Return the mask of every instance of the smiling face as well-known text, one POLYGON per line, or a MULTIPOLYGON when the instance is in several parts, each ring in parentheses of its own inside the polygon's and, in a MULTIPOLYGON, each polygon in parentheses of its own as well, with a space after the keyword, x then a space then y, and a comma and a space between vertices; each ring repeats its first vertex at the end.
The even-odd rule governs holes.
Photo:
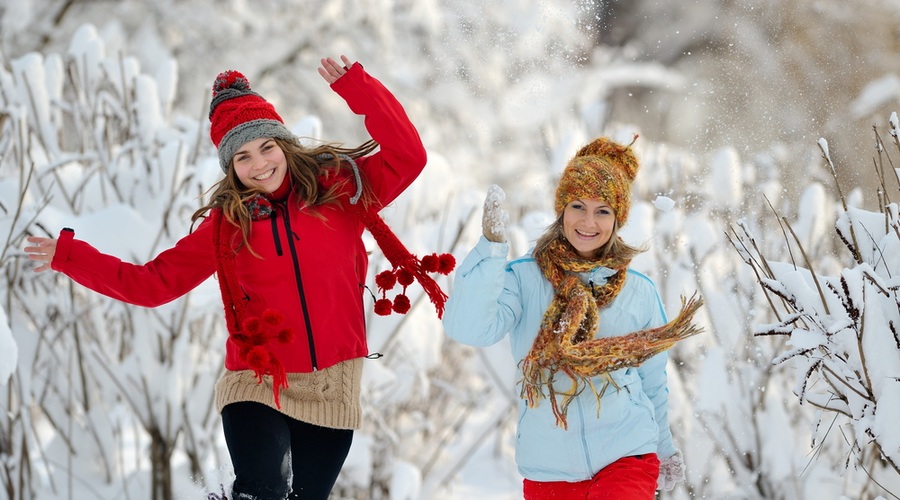
POLYGON ((585 258, 595 258, 598 252, 610 239, 615 226, 615 211, 606 203, 598 200, 576 199, 566 205, 563 212, 563 233, 565 237, 574 248, 579 256, 585 258))
POLYGON ((285 177, 287 170, 287 162, 283 151, 272 138, 258 138, 250 141, 242 145, 234 155, 232 159, 233 167, 238 178, 243 185, 248 188, 257 188, 271 194, 280 187, 285 177))

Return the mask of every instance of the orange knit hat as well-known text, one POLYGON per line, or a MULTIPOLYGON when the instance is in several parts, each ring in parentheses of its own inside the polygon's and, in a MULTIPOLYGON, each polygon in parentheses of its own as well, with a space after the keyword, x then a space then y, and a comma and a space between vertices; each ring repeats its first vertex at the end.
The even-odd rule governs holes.
POLYGON ((600 137, 580 149, 565 168, 557 186, 555 200, 555 208, 557 215, 561 214, 567 205, 573 200, 582 199, 600 200, 608 204, 615 212, 616 220, 620 228, 627 221, 631 202, 631 184, 635 179, 639 164, 631 148, 631 144, 624 146, 604 137, 600 137))

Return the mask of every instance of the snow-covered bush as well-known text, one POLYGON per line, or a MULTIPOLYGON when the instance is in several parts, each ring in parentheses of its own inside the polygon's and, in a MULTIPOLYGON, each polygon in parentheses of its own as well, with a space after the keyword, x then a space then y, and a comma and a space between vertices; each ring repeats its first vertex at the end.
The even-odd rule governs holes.
MULTIPOLYGON (((204 128, 205 116, 194 119, 176 114, 171 107, 177 71, 173 62, 151 77, 132 58, 108 53, 94 27, 86 26, 75 35, 66 54, 29 54, 0 67, 0 233, 3 245, 0 257, 2 311, 8 312, 9 335, 0 323, 0 367, 13 373, 0 381, 8 391, 0 403, 0 483, 9 500, 62 496, 110 498, 190 498, 228 486, 230 469, 213 403, 213 383, 221 370, 225 332, 217 286, 209 281, 182 299, 152 310, 131 306, 95 294, 54 273, 33 274, 21 251, 26 235, 54 236, 66 225, 99 249, 133 262, 146 262, 190 230, 190 216, 206 190, 221 174, 204 128)), ((491 434, 503 438, 510 422, 508 384, 490 379, 491 362, 473 374, 467 365, 470 355, 447 343, 430 303, 411 297, 415 306, 407 316, 370 317, 370 347, 385 357, 365 363, 363 407, 365 426, 358 434, 335 493, 346 498, 413 498, 447 486, 491 434), (476 433, 460 432, 471 424, 476 433)), ((416 253, 458 249, 460 234, 469 224, 467 209, 456 211, 452 164, 434 154, 426 174, 383 214, 400 237, 416 253)), ((375 252, 369 268, 372 274, 385 269, 381 255, 375 252)), ((319 130, 303 130, 305 136, 317 137, 319 130)))
MULTIPOLYGON (((219 467, 204 480, 216 492, 229 470, 208 388, 221 366, 222 326, 215 287, 197 290, 183 301, 154 311, 128 307, 87 293, 67 280, 32 274, 19 253, 25 234, 53 235, 65 224, 102 249, 136 261, 145 260, 187 231, 186 219, 219 169, 205 150, 204 116, 185 118, 175 114, 175 98, 208 100, 206 85, 224 63, 260 76, 261 91, 289 113, 327 115, 330 140, 362 127, 310 70, 318 57, 343 52, 365 62, 404 101, 430 152, 425 176, 384 216, 413 251, 452 251, 461 257, 477 237, 483 189, 494 182, 504 185, 515 221, 512 254, 523 253, 546 223, 555 175, 578 145, 604 132, 630 138, 634 128, 609 129, 610 119, 629 107, 651 122, 670 122, 699 149, 714 142, 692 125, 692 114, 719 101, 731 118, 736 109, 709 92, 709 80, 686 81, 674 68, 643 59, 641 46, 603 47, 591 42, 605 28, 591 20, 600 3, 502 2, 498 4, 404 0, 389 7, 378 1, 348 9, 340 1, 318 10, 289 9, 266 19, 251 15, 258 3, 201 1, 149 5, 130 2, 12 2, 4 12, 3 40, 48 40, 78 13, 109 22, 100 28, 105 44, 89 29, 80 31, 64 55, 36 54, 0 61, 0 432, 0 498, 121 498, 163 494, 170 479, 177 498, 200 498, 190 479, 219 467), (667 115, 637 97, 665 94, 684 102, 667 115), (190 73, 177 77, 165 50, 174 50, 190 73), (586 32, 571 29, 580 11, 586 32), (141 55, 143 71, 128 53, 141 55)), ((766 291, 719 231, 740 216, 761 253, 773 260, 790 262, 779 225, 765 224, 767 212, 796 213, 792 226, 818 273, 840 276, 829 228, 836 208, 821 185, 795 186, 779 175, 806 180, 810 171, 785 144, 751 158, 748 144, 722 148, 706 159, 654 142, 654 130, 636 142, 642 162, 629 229, 631 241, 651 247, 634 265, 658 282, 666 305, 677 305, 680 293, 699 289, 706 298, 707 333, 673 349, 670 367, 673 430, 689 465, 687 482, 662 498, 811 498, 860 495, 867 480, 861 468, 841 474, 851 449, 835 445, 837 429, 824 420, 814 437, 816 461, 808 457, 810 427, 829 412, 813 416, 788 395, 794 375, 770 363, 793 347, 786 336, 753 339, 754 325, 773 321, 766 291)), ((365 362, 364 428, 358 433, 335 494, 354 498, 482 498, 489 478, 501 498, 515 497, 520 484, 512 459, 515 392, 507 345, 477 351, 446 342, 426 300, 406 317, 370 318, 370 347, 386 357, 365 362)), ((673 23, 635 8, 633 16, 663 23, 668 37, 673 23)), ((806 385, 812 394, 827 383, 819 377, 806 385)), ((384 270, 377 254, 372 255, 371 272, 384 270)), ((869 297, 879 293, 873 282, 860 289, 869 297)), ((721 76, 721 59, 710 55, 716 76, 721 76)), ((682 42, 697 31, 681 29, 682 42)), ((659 45, 657 31, 644 35, 659 45)), ((746 112, 733 121, 745 127, 746 112)), ((758 44, 767 58, 771 44, 758 44)))
MULTIPOLYGON (((827 272, 833 257, 813 255, 787 219, 780 220, 786 245, 790 250, 790 262, 776 261, 759 247, 759 238, 746 223, 739 223, 740 233, 735 232, 734 246, 758 279, 777 321, 756 325, 755 335, 768 339, 774 336, 780 351, 772 363, 793 365, 794 377, 793 391, 800 403, 816 409, 811 439, 818 457, 843 457, 843 467, 862 471, 866 478, 851 491, 858 498, 868 498, 885 491, 896 497, 900 489, 900 433, 896 430, 900 415, 900 204, 900 173, 889 153, 889 148, 900 152, 898 117, 894 112, 890 118, 890 139, 886 145, 877 131, 874 163, 880 178, 875 212, 855 207, 841 196, 842 209, 834 226, 839 239, 846 248, 845 257, 835 272, 827 272)), ((822 139, 819 144, 826 162, 835 172, 826 141, 822 139)))
POLYGON ((170 116, 177 69, 172 61, 153 76, 142 73, 135 59, 108 54, 94 27, 84 26, 74 37, 66 55, 27 54, 0 69, 0 190, 2 194, 2 301, 19 354, 7 394, 0 402, 0 463, 0 480, 9 498, 40 498, 39 492, 66 492, 79 498, 86 492, 120 498, 139 491, 150 491, 154 499, 173 499, 173 468, 179 463, 197 475, 216 461, 213 440, 218 420, 211 410, 212 385, 221 367, 222 326, 216 319, 215 287, 203 287, 181 300, 155 310, 130 307, 88 291, 56 273, 35 275, 20 257, 25 235, 55 236, 66 225, 99 248, 130 261, 144 262, 188 232, 190 216, 210 179, 199 164, 201 121, 170 116))
MULTIPOLYGON (((680 295, 699 290, 706 303, 697 319, 705 323, 706 333, 674 347, 669 353, 670 423, 676 443, 682 448, 687 466, 687 481, 671 492, 661 492, 661 498, 815 498, 817 492, 838 492, 834 485, 821 480, 829 471, 813 468, 804 473, 807 461, 801 435, 809 425, 809 418, 784 400, 784 387, 790 384, 788 376, 771 368, 770 360, 778 353, 778 346, 757 346, 752 337, 752 324, 765 317, 767 304, 752 275, 730 248, 725 237, 718 229, 746 214, 765 213, 770 210, 765 198, 788 210, 795 206, 784 185, 779 163, 784 161, 777 149, 746 160, 732 147, 723 147, 703 158, 667 145, 640 141, 635 144, 642 163, 635 185, 635 202, 623 236, 637 244, 647 244, 649 249, 635 260, 634 266, 651 277, 659 287, 663 302, 669 308, 676 306, 680 295)), ((827 246, 825 235, 807 230, 810 245, 827 246)), ((813 230, 815 221, 804 221, 813 230)))

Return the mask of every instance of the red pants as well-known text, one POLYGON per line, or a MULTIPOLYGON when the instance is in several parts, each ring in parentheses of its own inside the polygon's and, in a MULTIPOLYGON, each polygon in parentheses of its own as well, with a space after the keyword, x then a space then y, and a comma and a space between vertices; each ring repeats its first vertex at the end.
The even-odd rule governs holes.
POLYGON ((645 455, 625 457, 614 462, 598 472, 592 479, 579 482, 538 482, 524 479, 524 500, 565 499, 594 500, 651 500, 655 498, 660 463, 656 454, 645 454, 645 455))

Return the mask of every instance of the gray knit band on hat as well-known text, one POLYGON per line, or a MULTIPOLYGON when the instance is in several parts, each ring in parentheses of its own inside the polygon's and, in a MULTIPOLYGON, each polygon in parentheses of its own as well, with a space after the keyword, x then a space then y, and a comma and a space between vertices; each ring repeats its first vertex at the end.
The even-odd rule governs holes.
POLYGON ((222 139, 218 148, 218 153, 222 170, 227 173, 228 166, 234 155, 241 146, 250 141, 261 138, 278 138, 286 140, 291 140, 295 137, 283 124, 275 120, 267 119, 262 119, 245 122, 240 124, 231 129, 222 139))

